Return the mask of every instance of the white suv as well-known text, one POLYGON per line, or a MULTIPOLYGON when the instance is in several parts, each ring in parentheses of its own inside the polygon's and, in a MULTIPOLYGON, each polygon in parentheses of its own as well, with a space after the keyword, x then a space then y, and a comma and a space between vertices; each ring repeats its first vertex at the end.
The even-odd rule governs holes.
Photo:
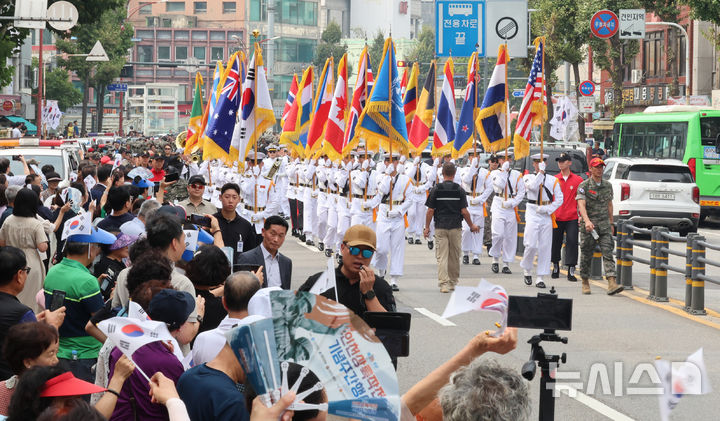
POLYGON ((668 159, 628 158, 618 157, 605 160, 606 166, 602 178, 612 183, 614 196, 613 203, 614 220, 627 219, 637 226, 647 227, 656 226, 665 226, 684 235, 690 232, 696 232, 700 214, 699 191, 688 166, 679 160, 668 159))

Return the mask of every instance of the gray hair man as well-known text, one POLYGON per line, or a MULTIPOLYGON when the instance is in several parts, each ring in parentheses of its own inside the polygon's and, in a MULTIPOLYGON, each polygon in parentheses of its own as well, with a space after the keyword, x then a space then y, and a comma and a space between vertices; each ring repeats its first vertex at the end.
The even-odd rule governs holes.
POLYGON ((445 385, 439 392, 440 403, 445 421, 478 421, 482 420, 505 421, 519 421, 528 420, 530 413, 530 401, 527 383, 516 371, 502 366, 496 361, 476 358, 471 364, 456 371, 452 376, 449 384, 445 385))

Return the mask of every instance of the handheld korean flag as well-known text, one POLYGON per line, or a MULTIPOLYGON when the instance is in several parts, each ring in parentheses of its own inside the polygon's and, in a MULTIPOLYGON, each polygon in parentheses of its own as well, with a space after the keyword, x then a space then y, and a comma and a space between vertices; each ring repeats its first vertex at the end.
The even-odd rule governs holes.
POLYGON ((61 240, 66 240, 69 236, 76 235, 90 235, 92 228, 92 216, 89 212, 85 212, 81 214, 66 221, 61 235, 61 240))
POLYGON ((498 285, 493 285, 483 278, 477 287, 468 287, 458 286, 451 296, 442 317, 447 318, 470 311, 493 311, 499 313, 501 317, 502 323, 499 330, 494 334, 497 336, 501 335, 505 328, 507 319, 508 305, 508 296, 504 288, 498 285))
POLYGON ((337 290, 336 285, 336 280, 334 262, 333 257, 327 259, 327 268, 316 281, 312 288, 308 291, 313 294, 319 295, 333 288, 335 289, 335 294, 336 302, 339 302, 337 290))
POLYGON ((663 388, 663 393, 659 395, 660 413, 662 421, 668 421, 670 418, 670 414, 675 408, 683 395, 694 394, 706 394, 712 391, 707 371, 704 363, 703 352, 703 348, 699 348, 696 352, 689 356, 685 362, 671 362, 664 360, 655 360, 655 366, 657 371, 663 388))
POLYGON ((84 182, 86 186, 88 193, 97 183, 92 175, 89 175, 85 177, 84 182))

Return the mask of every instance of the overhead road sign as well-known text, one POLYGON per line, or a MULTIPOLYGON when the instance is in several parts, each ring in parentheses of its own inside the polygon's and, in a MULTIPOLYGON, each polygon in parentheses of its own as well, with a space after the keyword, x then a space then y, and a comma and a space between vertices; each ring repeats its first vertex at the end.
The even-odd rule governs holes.
POLYGON ((486 0, 485 34, 487 57, 496 57, 499 46, 507 41, 509 57, 527 57, 528 53, 528 23, 527 0, 486 0))
POLYGON ((440 57, 454 56, 459 57, 470 57, 476 50, 481 58, 485 56, 485 2, 481 1, 457 1, 437 0, 436 5, 436 55, 440 57))
POLYGON ((616 34, 618 30, 618 18, 616 14, 609 10, 600 10, 593 15, 591 19, 591 31, 597 38, 606 39, 610 38, 616 34))
POLYGON ((618 17, 619 19, 619 39, 645 39, 645 9, 620 9, 618 17))

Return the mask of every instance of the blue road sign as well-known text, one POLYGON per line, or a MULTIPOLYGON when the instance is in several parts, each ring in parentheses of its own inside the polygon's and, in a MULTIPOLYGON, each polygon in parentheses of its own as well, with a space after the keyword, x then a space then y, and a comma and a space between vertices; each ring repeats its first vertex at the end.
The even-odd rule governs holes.
POLYGON ((473 0, 459 1, 437 0, 436 5, 436 55, 440 57, 452 56, 457 57, 468 57, 477 51, 480 57, 485 57, 485 30, 484 26, 486 5, 484 1, 477 1, 473 0))
POLYGON ((580 93, 584 96, 592 96, 594 93, 596 88, 595 84, 591 81, 589 80, 585 80, 587 81, 582 82, 579 86, 580 93))
POLYGON ((609 10, 600 10, 593 15, 591 19, 591 31, 597 38, 606 39, 610 38, 616 34, 619 27, 619 23, 617 15, 613 12, 609 10))
POLYGON ((112 92, 126 92, 128 87, 129 86, 125 83, 115 83, 107 85, 107 91, 112 92))
POLYGON ((512 96, 515 97, 523 97, 524 95, 524 89, 516 89, 512 91, 512 96))

